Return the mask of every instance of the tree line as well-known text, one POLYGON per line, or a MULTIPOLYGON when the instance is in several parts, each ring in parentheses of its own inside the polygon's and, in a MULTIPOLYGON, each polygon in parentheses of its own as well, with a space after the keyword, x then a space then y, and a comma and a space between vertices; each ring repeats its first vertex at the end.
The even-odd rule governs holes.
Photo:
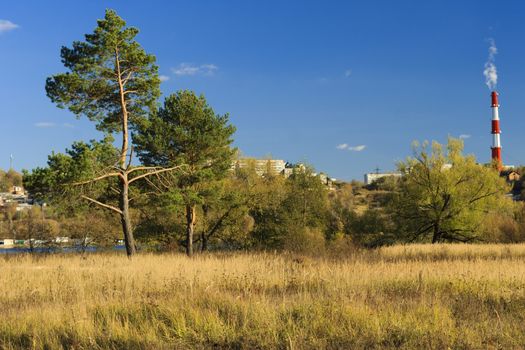
POLYGON ((228 114, 217 114, 203 97, 185 89, 168 95, 159 106, 160 82, 154 56, 146 52, 136 40, 137 28, 129 27, 113 10, 108 10, 93 32, 60 51, 66 72, 47 78, 46 95, 61 108, 68 108, 76 117, 88 117, 105 136, 101 140, 77 141, 64 153, 53 153, 48 158, 47 166, 24 172, 24 185, 36 200, 50 204, 49 214, 63 230, 107 242, 114 238, 123 238, 128 256, 135 254, 138 246, 144 249, 183 249, 190 257, 195 251, 245 249, 284 249, 302 251, 340 250, 355 246, 374 246, 398 242, 500 240, 493 232, 511 224, 515 228, 514 240, 521 240, 523 209, 505 196, 510 189, 493 168, 477 164, 473 157, 463 155, 461 140, 450 139, 448 145, 430 144, 415 145, 413 156, 398 165, 403 175, 400 179, 383 179, 367 190, 361 183, 338 183, 331 189, 326 187, 310 167, 296 167, 289 178, 273 173, 270 167, 263 176, 258 175, 254 166, 231 168, 239 152, 232 146, 235 127, 230 123, 228 114), (115 147, 115 136, 120 142, 120 147, 115 147))

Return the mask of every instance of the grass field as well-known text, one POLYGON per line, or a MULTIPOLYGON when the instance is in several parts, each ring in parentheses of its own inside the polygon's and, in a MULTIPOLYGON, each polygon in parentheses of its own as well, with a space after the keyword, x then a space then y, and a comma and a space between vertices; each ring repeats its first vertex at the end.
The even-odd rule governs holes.
POLYGON ((176 348, 317 349, 327 348, 362 349, 404 348, 409 349, 525 349, 525 245, 445 245, 439 246, 415 245, 393 247, 372 251, 353 252, 346 260, 267 254, 210 255, 189 259, 180 255, 140 255, 130 261, 125 256, 107 255, 32 257, 7 257, 0 259, 0 347, 7 349, 47 348, 96 349, 169 349, 176 348))

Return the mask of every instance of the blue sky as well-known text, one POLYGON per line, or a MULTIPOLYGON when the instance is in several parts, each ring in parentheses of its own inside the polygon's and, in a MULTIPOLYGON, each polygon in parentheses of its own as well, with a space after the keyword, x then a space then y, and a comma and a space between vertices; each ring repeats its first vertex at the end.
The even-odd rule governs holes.
POLYGON ((466 151, 475 154, 480 162, 488 162, 490 153, 490 92, 485 84, 483 69, 488 56, 489 38, 494 38, 498 51, 495 62, 499 78, 497 87, 500 92, 503 157, 506 164, 524 164, 525 96, 525 4, 519 1, 327 1, 245 1, 123 1, 21 1, 0 2, 0 168, 9 168, 9 154, 14 154, 16 169, 30 169, 44 164, 50 151, 62 151, 76 140, 87 140, 101 137, 86 119, 77 120, 69 112, 56 108, 44 94, 45 77, 64 71, 59 55, 61 45, 69 45, 94 29, 97 19, 103 17, 105 8, 113 8, 131 25, 140 28, 138 39, 147 51, 156 55, 161 74, 167 78, 161 85, 165 95, 180 89, 191 89, 204 94, 217 113, 229 113, 237 129, 235 145, 247 156, 269 156, 294 162, 305 161, 339 179, 362 179, 363 174, 374 169, 393 170, 396 162, 411 154, 411 141, 428 139, 444 142, 448 136, 465 135, 466 151))

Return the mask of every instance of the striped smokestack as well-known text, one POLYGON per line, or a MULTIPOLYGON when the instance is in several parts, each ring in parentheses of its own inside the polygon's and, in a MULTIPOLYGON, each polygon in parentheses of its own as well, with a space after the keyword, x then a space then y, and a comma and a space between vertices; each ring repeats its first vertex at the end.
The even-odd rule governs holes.
POLYGON ((501 170, 503 166, 501 155, 501 150, 500 133, 501 133, 499 121, 499 112, 498 93, 494 90, 491 94, 492 102, 491 108, 492 108, 492 128, 491 134, 492 132, 493 140, 491 150, 491 158, 498 170, 501 170))

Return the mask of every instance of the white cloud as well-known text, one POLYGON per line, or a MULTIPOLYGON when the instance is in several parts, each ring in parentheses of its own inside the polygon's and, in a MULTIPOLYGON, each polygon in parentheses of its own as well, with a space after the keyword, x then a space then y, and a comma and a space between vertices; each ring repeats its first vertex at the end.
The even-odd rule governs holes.
POLYGON ((170 80, 170 77, 165 75, 160 75, 159 78, 161 82, 167 81, 170 80))
POLYGON ((19 27, 18 25, 8 20, 0 20, 0 34, 2 33, 11 31, 19 27))
POLYGON ((366 145, 349 146, 348 144, 344 143, 336 146, 337 149, 340 150, 346 150, 355 152, 359 152, 363 151, 366 147, 366 145))
POLYGON ((183 76, 190 75, 188 76, 195 75, 199 72, 199 67, 189 64, 185 63, 181 63, 178 68, 172 68, 172 70, 175 75, 183 76))
POLYGON ((346 78, 350 77, 352 74, 352 70, 348 69, 346 71, 345 69, 344 75, 346 78))
POLYGON ((366 147, 366 145, 357 145, 359 146, 354 146, 346 148, 350 151, 359 152, 363 151, 366 147))
POLYGON ((48 128, 56 126, 56 124, 52 122, 38 122, 34 124, 35 127, 40 128, 48 128))
POLYGON ((37 128, 58 128, 58 127, 70 129, 74 129, 76 128, 74 124, 68 123, 56 124, 58 123, 53 122, 49 122, 43 121, 45 122, 39 122, 32 124, 37 128))
POLYGON ((196 65, 189 63, 182 63, 177 67, 171 69, 174 74, 180 76, 190 76, 199 75, 210 76, 214 75, 218 68, 215 64, 208 64, 196 65))
POLYGON ((200 71, 202 71, 202 74, 207 75, 214 75, 218 68, 216 65, 212 64, 205 64, 200 66, 200 71))
POLYGON ((467 139, 471 137, 471 135, 467 134, 463 134, 459 135, 459 138, 462 139, 467 139))

